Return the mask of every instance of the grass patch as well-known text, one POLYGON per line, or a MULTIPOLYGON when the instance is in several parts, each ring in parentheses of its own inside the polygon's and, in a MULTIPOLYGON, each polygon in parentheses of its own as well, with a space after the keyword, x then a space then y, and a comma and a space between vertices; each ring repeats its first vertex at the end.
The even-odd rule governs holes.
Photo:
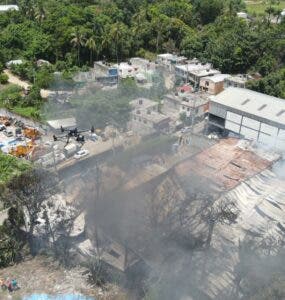
POLYGON ((17 106, 10 109, 11 111, 20 115, 24 117, 31 118, 36 120, 40 120, 40 114, 38 109, 34 107, 23 107, 17 106))
POLYGON ((0 183, 5 183, 9 181, 15 176, 17 176, 26 171, 30 169, 31 169, 32 165, 27 161, 23 159, 19 159, 15 157, 8 155, 4 154, 0 152, 0 183))
MULTIPOLYGON (((247 6, 247 10, 249 13, 250 14, 262 15, 265 14, 265 10, 267 6, 262 0, 249 0, 251 1, 246 1, 247 6)), ((285 9, 285 0, 281 0, 279 5, 276 5, 273 7, 277 8, 282 9, 280 10, 285 9)))

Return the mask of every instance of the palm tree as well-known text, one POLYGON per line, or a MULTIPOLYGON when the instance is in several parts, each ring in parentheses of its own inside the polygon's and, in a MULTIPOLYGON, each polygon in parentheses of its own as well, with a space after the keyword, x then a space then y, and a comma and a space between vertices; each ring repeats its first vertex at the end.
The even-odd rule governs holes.
POLYGON ((30 0, 21 0, 20 2, 19 0, 19 5, 21 10, 24 14, 25 15, 30 19, 34 19, 34 15, 35 13, 34 8, 35 4, 34 1, 30 0))
POLYGON ((46 13, 43 3, 43 1, 41 0, 39 1, 38 1, 35 13, 35 17, 37 21, 41 24, 44 19, 45 19, 46 13))
POLYGON ((77 48, 77 57, 78 65, 80 62, 80 48, 85 45, 85 38, 84 34, 79 31, 79 28, 76 28, 75 32, 71 34, 72 37, 71 41, 70 41, 73 46, 77 48))
POLYGON ((97 49, 97 42, 96 42, 94 37, 91 36, 86 42, 85 45, 90 51, 90 65, 92 65, 93 55, 94 51, 98 50, 97 49))
POLYGON ((118 54, 118 48, 122 38, 124 34, 124 31, 125 29, 123 24, 119 22, 117 22, 113 24, 112 23, 109 35, 110 40, 115 42, 115 47, 117 62, 119 61, 118 54))

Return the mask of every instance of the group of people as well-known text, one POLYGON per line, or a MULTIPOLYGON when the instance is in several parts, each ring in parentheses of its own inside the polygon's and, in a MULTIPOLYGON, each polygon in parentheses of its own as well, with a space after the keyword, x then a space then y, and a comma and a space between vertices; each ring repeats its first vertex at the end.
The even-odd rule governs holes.
POLYGON ((0 279, 0 285, 2 290, 9 290, 7 291, 12 292, 18 289, 19 289, 19 287, 16 279, 9 279, 9 278, 5 280, 1 278, 0 279))

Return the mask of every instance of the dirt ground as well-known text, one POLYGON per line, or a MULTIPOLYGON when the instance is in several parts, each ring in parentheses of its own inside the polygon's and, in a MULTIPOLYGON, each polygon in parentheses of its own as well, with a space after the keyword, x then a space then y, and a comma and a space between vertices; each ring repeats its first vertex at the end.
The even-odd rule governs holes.
POLYGON ((81 294, 87 296, 94 296, 94 299, 99 300, 122 300, 128 298, 124 292, 118 287, 113 285, 106 286, 105 289, 94 287, 88 284, 86 279, 86 275, 83 275, 84 270, 80 268, 70 269, 72 270, 66 270, 59 266, 57 262, 50 258, 42 256, 37 256, 39 257, 29 259, 17 265, 0 270, 0 278, 6 279, 9 278, 15 278, 20 286, 20 289, 10 294, 6 291, 0 291, 0 299, 3 300, 20 300, 23 296, 31 294, 37 294, 44 293, 54 295, 69 293, 67 294, 81 294))

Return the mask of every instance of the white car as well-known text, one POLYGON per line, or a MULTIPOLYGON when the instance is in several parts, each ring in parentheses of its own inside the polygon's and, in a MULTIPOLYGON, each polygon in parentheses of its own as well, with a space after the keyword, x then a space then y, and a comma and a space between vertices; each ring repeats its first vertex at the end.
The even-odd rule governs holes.
POLYGON ((79 151, 74 155, 75 160, 76 159, 79 159, 83 157, 88 155, 89 153, 89 151, 84 149, 83 149, 79 151))

